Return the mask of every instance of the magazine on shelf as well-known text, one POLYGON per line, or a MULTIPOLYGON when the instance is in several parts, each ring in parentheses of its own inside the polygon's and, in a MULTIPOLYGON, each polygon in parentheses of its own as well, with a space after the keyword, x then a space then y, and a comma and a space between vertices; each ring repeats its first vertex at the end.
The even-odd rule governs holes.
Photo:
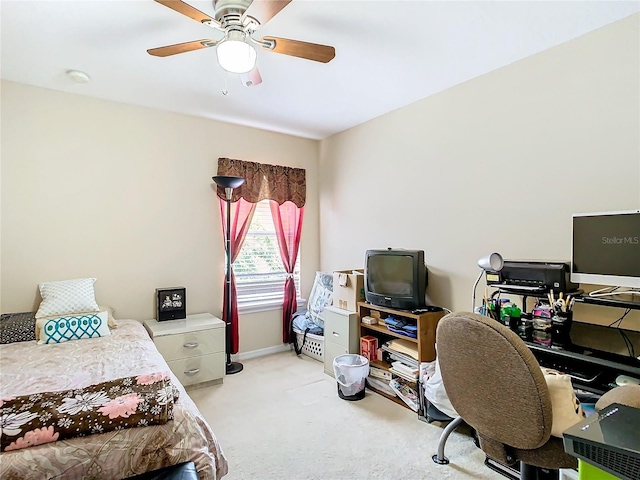
POLYGON ((413 359, 412 357, 401 353, 391 348, 386 344, 382 346, 382 349, 392 361, 400 361, 405 364, 409 366, 414 368, 418 368, 419 364, 417 360, 413 359))
POLYGON ((390 367, 389 370, 394 376, 399 377, 410 382, 416 382, 417 378, 415 377, 398 370, 395 370, 394 367, 390 367))
POLYGON ((403 362, 399 361, 395 361, 391 363, 393 364, 392 365, 396 370, 401 371, 405 373, 414 377, 418 377, 419 372, 419 368, 414 368, 403 363, 403 362))
POLYGON ((372 365, 370 365, 370 376, 383 380, 386 380, 387 382, 392 379, 392 375, 389 371, 378 368, 372 365))
POLYGON ((409 382, 415 382, 419 379, 418 378, 412 375, 407 374, 399 370, 394 369, 393 367, 389 367, 389 371, 395 376, 398 377, 403 378, 409 382))
POLYGON ((388 382, 368 375, 367 380, 367 384, 371 387, 375 389, 385 393, 391 396, 396 396, 397 394, 395 390, 391 388, 388 382))
POLYGON ((390 381, 389 385, 403 401, 406 404, 417 413, 420 401, 416 389, 416 382, 411 382, 401 378, 397 378, 390 381))
POLYGON ((402 354, 412 357, 416 361, 418 361, 418 347, 416 343, 408 340, 400 339, 395 339, 387 342, 386 345, 390 348, 402 354))

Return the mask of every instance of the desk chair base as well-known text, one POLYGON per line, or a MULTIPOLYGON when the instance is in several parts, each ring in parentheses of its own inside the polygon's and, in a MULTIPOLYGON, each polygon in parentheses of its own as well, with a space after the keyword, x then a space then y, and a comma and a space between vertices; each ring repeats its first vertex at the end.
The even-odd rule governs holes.
POLYGON ((451 433, 464 421, 461 417, 456 417, 447 425, 441 434, 438 444, 437 454, 432 456, 433 461, 438 464, 445 465, 449 463, 448 458, 444 454, 444 450, 446 442, 451 433))
POLYGON ((485 466, 494 471, 506 477, 511 480, 519 480, 520 474, 518 468, 519 463, 512 467, 502 464, 498 462, 487 456, 486 456, 484 462, 485 466))

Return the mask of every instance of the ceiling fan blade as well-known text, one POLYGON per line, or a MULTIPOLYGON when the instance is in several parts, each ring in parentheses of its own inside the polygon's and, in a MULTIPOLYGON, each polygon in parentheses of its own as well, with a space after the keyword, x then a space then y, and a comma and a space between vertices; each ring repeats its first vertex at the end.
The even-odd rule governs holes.
POLYGON ((212 18, 208 15, 200 11, 184 2, 180 0, 155 0, 156 2, 168 7, 174 10, 199 22, 204 23, 212 23, 216 24, 218 22, 212 18))
POLYGON ((256 67, 250 71, 246 73, 240 75, 242 83, 245 86, 250 87, 258 85, 262 82, 262 78, 258 69, 256 65, 256 67))
POLYGON ((150 55, 161 57, 165 57, 177 54, 196 50, 215 46, 218 42, 215 40, 207 39, 200 40, 160 47, 147 50, 150 55))
POLYGON ((293 0, 253 0, 243 15, 245 17, 251 17, 257 20, 262 26, 277 14, 293 0))
POLYGON ((265 49, 273 51, 277 53, 303 58, 323 63, 327 63, 335 57, 335 47, 312 43, 275 37, 263 37, 260 41, 265 49))

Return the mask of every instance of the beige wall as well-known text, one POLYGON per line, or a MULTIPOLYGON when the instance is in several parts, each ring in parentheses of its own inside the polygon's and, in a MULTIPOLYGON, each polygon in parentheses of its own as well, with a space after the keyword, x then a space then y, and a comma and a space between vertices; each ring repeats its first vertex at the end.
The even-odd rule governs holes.
MULTIPOLYGON (((1 295, 3 312, 32 310, 38 306, 37 284, 41 282, 95 275, 98 302, 114 306, 117 318, 154 318, 154 288, 183 285, 187 290, 188 313, 209 312, 221 315, 224 256, 219 210, 211 179, 216 172, 218 156, 305 168, 307 172, 307 199, 301 248, 302 292, 309 293, 319 261, 317 182, 318 142, 214 121, 120 104, 2 81, 1 207, 2 236, 1 295)), ((281 344, 281 311, 240 316, 240 352, 246 352, 281 344)))
MULTIPOLYGON (((320 159, 320 194, 321 268, 325 270, 362 267, 366 248, 395 247, 424 249, 430 272, 429 296, 434 303, 456 310, 470 310, 472 284, 478 274, 477 259, 495 250, 508 259, 569 260, 570 254, 571 213, 640 208, 639 15, 634 16, 605 28, 460 85, 322 141, 320 159)), ((599 308, 596 320, 607 321, 601 315, 620 316, 621 310, 599 308)), ((623 326, 640 330, 640 316, 629 316, 623 326)))
MULTIPOLYGON (((37 284, 42 281, 96 275, 98 301, 112 305, 119 317, 152 318, 155 287, 186 285, 189 311, 220 314, 224 260, 218 210, 210 179, 220 156, 307 168, 308 198, 302 244, 303 294, 308 294, 315 270, 361 268, 365 249, 388 246, 425 249, 430 272, 429 295, 433 302, 455 310, 468 310, 478 257, 495 250, 512 259, 569 259, 570 213, 640 208, 639 15, 428 98, 323 141, 318 152, 318 142, 206 120, 2 82, 1 153, 1 311, 31 310, 38 304, 37 284)), ((240 316, 240 352, 248 352, 281 344, 279 311, 240 316)), ((592 320, 602 322, 620 313, 598 308, 592 320)), ((622 325, 640 330, 638 315, 628 317, 622 325)))

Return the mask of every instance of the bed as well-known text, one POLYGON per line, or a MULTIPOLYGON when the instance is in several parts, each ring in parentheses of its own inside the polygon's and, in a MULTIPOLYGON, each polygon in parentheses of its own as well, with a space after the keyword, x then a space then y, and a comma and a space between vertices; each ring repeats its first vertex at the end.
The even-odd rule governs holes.
POLYGON ((108 336, 44 345, 29 340, 0 345, 0 399, 80 388, 133 375, 146 375, 161 371, 168 372, 172 384, 176 387, 178 395, 173 407, 173 419, 164 424, 123 429, 62 440, 12 451, 0 452, 0 476, 3 480, 16 479, 119 479, 187 461, 195 462, 201 480, 218 480, 228 472, 227 460, 212 430, 158 351, 141 323, 134 320, 118 320, 118 325, 108 336))

